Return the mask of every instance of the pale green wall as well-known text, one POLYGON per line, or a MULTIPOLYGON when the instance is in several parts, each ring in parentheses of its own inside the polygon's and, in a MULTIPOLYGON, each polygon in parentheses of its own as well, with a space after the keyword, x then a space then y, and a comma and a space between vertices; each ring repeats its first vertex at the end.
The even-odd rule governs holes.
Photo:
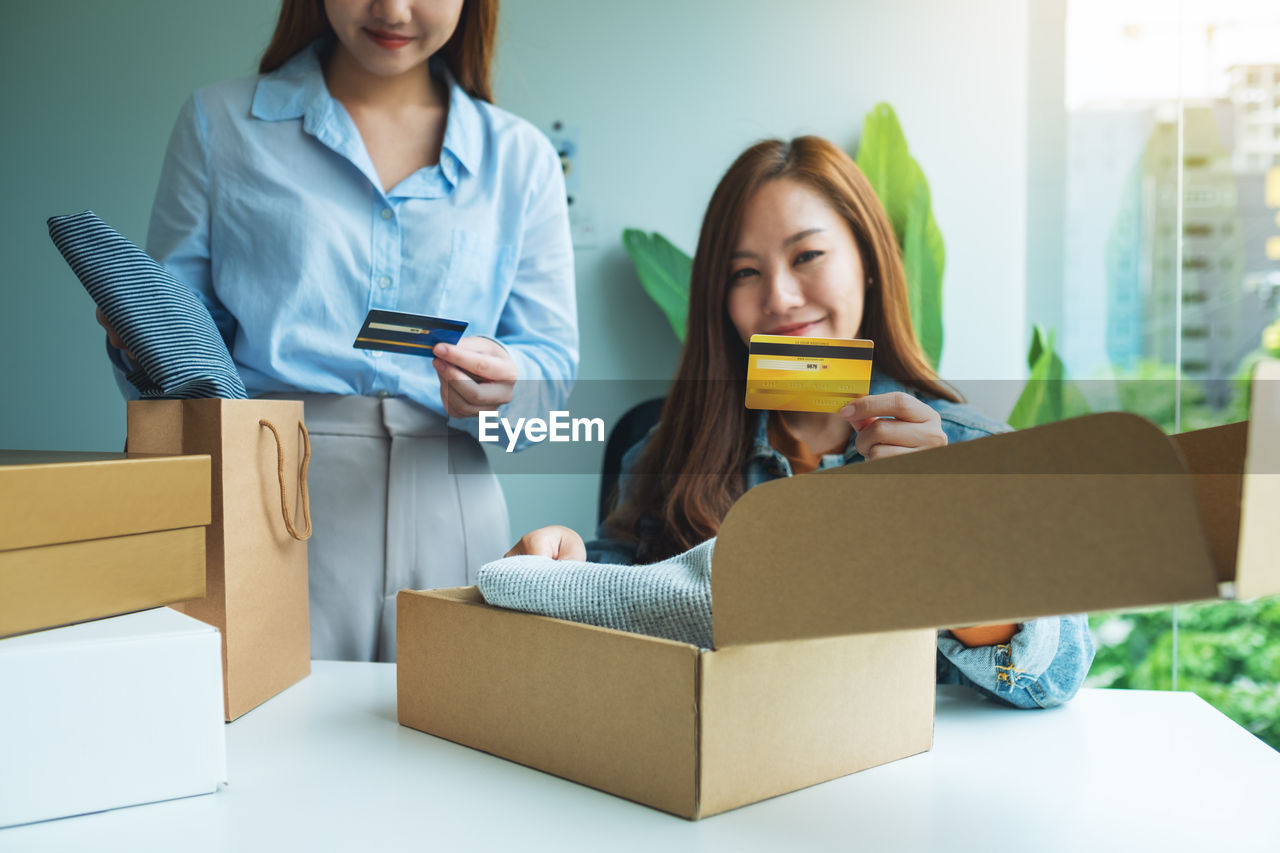
MULTIPOLYGON (((591 212, 599 245, 579 251, 577 261, 584 378, 611 381, 670 375, 678 352, 666 323, 644 297, 616 240, 624 225, 660 230, 691 251, 709 191, 734 155, 760 136, 819 133, 852 147, 866 110, 880 99, 893 103, 933 187, 935 210, 948 245, 945 373, 960 380, 1022 375, 1027 234, 1028 16, 1024 0, 898 0, 894 3, 815 0, 791 3, 733 0, 602 2, 598 0, 504 0, 498 71, 498 103, 544 127, 559 118, 579 131, 579 204, 591 212)), ((124 439, 123 409, 107 365, 90 301, 48 241, 44 218, 90 207, 139 244, 144 240, 149 208, 172 119, 191 90, 212 80, 251 72, 275 16, 275 4, 261 0, 70 0, 55 5, 9 4, 0 43, 0 106, 4 119, 0 156, 5 172, 0 249, 6 262, 0 294, 0 448, 119 449, 124 439)), ((592 527, 597 479, 591 474, 504 474, 515 531, 554 521, 592 527)), ((643 396, 649 389, 615 388, 610 406, 643 396)), ((529 453, 528 469, 547 470, 529 453)))
POLYGON ((0 202, 0 255, 5 259, 0 290, 0 448, 120 450, 124 440, 124 408, 104 355, 102 331, 94 320, 92 303, 49 241, 45 218, 91 208, 133 241, 144 243, 150 207, 170 129, 181 104, 195 87, 220 78, 251 73, 275 11, 256 0, 220 0, 216 3, 174 2, 170 0, 70 0, 56 4, 7 4, 0 41, 0 110, 5 128, 0 137, 0 162, 5 174, 0 202))

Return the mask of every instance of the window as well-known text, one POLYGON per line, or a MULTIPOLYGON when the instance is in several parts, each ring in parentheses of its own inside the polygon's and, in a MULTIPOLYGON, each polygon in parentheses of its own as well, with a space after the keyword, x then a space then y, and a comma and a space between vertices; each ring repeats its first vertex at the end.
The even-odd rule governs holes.
POLYGON ((1189 207, 1208 207, 1214 205, 1217 201, 1217 195, 1214 191, 1207 189, 1186 189, 1184 196, 1184 203, 1189 207))
MULTIPOLYGON (((1192 430, 1243 419, 1248 413, 1237 383, 1230 382, 1244 355, 1260 348, 1263 329, 1277 321, 1280 302, 1280 4, 1272 0, 1234 0, 1228 7, 1213 0, 1183 0, 1179 3, 1116 4, 1111 0, 1067 0, 1066 68, 1068 156, 1088 151, 1089 162, 1111 164, 1110 170, 1068 170, 1065 232, 1076 251, 1062 282, 1069 301, 1096 306, 1093 310, 1065 311, 1059 338, 1068 375, 1088 394, 1091 376, 1113 376, 1123 381, 1117 405, 1148 417, 1168 432, 1192 430), (1086 137, 1085 129, 1100 125, 1112 130, 1086 137)), ((1130 613, 1096 615, 1090 620, 1099 648, 1091 685, 1153 689, 1190 688, 1271 744, 1280 749, 1280 669, 1260 662, 1280 660, 1280 602, 1222 602, 1130 613)))

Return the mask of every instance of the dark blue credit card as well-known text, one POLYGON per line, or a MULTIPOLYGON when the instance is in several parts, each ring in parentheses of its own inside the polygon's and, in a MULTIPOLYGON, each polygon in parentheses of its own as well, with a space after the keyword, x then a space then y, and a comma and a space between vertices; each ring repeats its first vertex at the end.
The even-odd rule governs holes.
POLYGON ((416 314, 379 310, 369 311, 352 347, 369 350, 379 350, 433 358, 432 348, 438 343, 457 344, 468 324, 465 322, 416 314))

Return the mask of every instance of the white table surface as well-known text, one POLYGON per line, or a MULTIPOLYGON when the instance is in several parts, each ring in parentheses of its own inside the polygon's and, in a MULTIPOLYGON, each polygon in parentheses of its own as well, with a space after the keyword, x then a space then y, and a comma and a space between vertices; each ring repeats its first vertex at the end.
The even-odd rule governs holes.
POLYGON ((392 664, 316 662, 312 676, 228 726, 229 784, 213 794, 0 830, 0 851, 517 850, 861 850, 1264 851, 1280 851, 1280 755, 1192 694, 1087 689, 1061 710, 1030 712, 1001 708, 960 688, 940 688, 933 751, 694 823, 400 726, 396 722, 395 671, 392 664))

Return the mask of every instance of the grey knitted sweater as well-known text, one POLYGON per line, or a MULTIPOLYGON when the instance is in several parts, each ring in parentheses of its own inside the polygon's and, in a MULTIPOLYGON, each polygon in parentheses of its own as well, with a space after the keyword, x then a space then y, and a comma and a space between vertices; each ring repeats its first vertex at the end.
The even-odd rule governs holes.
MULTIPOLYGON (((713 649, 710 574, 715 539, 655 565, 635 566, 554 560, 546 557, 522 556, 503 559, 482 566, 477 584, 486 601, 492 605, 689 643, 704 649, 713 649)), ((1049 707, 1063 703, 1074 694, 1086 676, 1094 653, 1085 615, 1044 618, 1023 622, 1008 644, 969 647, 945 631, 938 640, 938 683, 968 684, 1001 702, 1023 708, 1049 707)))
POLYGON ((711 593, 710 576, 715 538, 681 554, 652 565, 632 566, 561 560, 528 555, 505 558, 484 565, 479 572, 477 584, 487 604, 689 643, 705 649, 712 649, 711 593))

